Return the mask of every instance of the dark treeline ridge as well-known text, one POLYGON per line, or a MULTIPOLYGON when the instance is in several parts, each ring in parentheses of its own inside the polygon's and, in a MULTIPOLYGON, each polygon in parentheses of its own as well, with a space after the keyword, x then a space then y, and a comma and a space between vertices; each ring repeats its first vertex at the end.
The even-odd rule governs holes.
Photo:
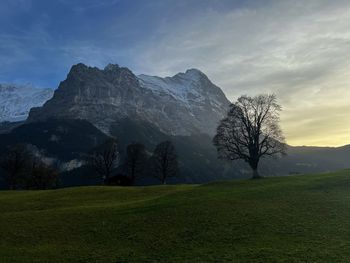
MULTIPOLYGON (((166 184, 168 178, 175 177, 178 173, 178 164, 176 151, 174 146, 171 141, 165 141, 158 144, 153 153, 148 152, 145 146, 140 143, 135 143, 129 144, 126 148, 126 155, 122 161, 119 147, 116 139, 110 138, 103 143, 92 150, 91 153, 86 154, 84 166, 89 169, 87 176, 92 176, 102 184, 126 186, 134 185, 135 181, 143 177, 152 177, 158 179, 161 184, 166 184)), ((56 159, 45 157, 45 153, 32 144, 16 144, 8 146, 6 152, 0 157, 0 166, 4 172, 0 179, 5 182, 9 189, 42 189, 40 190, 56 188, 60 187, 60 164, 56 159)))

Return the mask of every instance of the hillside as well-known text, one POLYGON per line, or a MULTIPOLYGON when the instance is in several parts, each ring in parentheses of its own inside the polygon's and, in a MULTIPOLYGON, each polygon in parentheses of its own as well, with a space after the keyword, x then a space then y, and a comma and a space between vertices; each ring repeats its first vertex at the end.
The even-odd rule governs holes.
POLYGON ((90 123, 84 120, 65 120, 63 119, 59 120, 51 119, 44 122, 28 123, 15 128, 9 133, 0 135, 0 152, 4 152, 7 145, 21 144, 25 143, 32 144, 45 151, 45 152, 49 157, 58 158, 63 162, 81 158, 83 154, 88 152, 98 145, 103 143, 109 137, 103 133, 90 123))
POLYGON ((345 262, 350 256, 350 201, 350 169, 338 173, 253 180, 194 185, 160 186, 127 188, 109 187, 88 187, 72 188, 50 191, 40 191, 0 192, 0 232, 1 236, 0 249, 0 258, 6 262, 39 262, 233 262, 345 262))

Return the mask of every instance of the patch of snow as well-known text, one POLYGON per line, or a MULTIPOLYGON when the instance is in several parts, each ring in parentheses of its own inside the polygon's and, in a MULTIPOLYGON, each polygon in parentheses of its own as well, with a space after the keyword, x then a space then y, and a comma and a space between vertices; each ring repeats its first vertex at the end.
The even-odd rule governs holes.
POLYGON ((62 163, 60 168, 62 172, 63 171, 70 171, 74 169, 79 168, 85 164, 86 162, 82 160, 76 159, 74 159, 67 162, 63 163, 62 163))
POLYGON ((49 88, 45 89, 37 88, 29 84, 23 85, 0 84, 0 122, 8 121, 12 122, 25 120, 28 116, 29 112, 32 107, 37 107, 41 106, 48 100, 53 96, 54 90, 49 88))
POLYGON ((183 73, 179 73, 172 77, 167 77, 163 78, 155 76, 144 75, 144 74, 138 76, 139 82, 142 87, 150 90, 153 92, 161 94, 162 93, 167 94, 171 96, 175 99, 181 101, 189 106, 194 102, 200 102, 204 101, 206 96, 204 93, 203 88, 200 82, 201 78, 206 76, 198 70, 194 69, 190 69, 183 73))

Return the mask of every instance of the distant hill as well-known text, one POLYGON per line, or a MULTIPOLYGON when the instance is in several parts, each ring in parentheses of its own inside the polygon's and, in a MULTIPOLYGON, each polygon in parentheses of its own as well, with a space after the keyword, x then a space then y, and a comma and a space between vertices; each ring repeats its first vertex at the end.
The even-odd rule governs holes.
POLYGON ((279 167, 282 173, 281 174, 309 173, 322 172, 328 172, 341 169, 345 169, 350 167, 350 145, 339 147, 296 147, 288 146, 287 151, 288 155, 275 163, 274 166, 279 167))
POLYGON ((104 142, 108 137, 98 129, 90 123, 84 120, 83 120, 50 119, 44 122, 28 123, 13 129, 11 133, 0 135, 0 152, 4 151, 7 145, 25 143, 36 145, 39 149, 43 149, 48 156, 57 158, 62 161, 69 161, 78 158, 82 158, 83 154, 86 153, 98 145, 104 142))

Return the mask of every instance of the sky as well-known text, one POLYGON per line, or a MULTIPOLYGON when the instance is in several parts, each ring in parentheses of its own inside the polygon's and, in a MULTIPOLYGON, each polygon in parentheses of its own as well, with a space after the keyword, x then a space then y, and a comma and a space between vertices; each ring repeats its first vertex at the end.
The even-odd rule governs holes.
POLYGON ((275 93, 283 109, 281 116, 281 125, 288 143, 292 145, 335 146, 350 144, 350 1, 346 0, 246 0, 50 0, 0 0, 0 83, 31 83, 36 86, 57 88, 60 81, 64 80, 71 66, 81 62, 91 66, 103 67, 109 63, 114 63, 128 67, 136 74, 146 74, 162 76, 171 76, 190 68, 198 68, 223 90, 230 100, 234 101, 241 95, 256 95, 262 93, 275 93))

